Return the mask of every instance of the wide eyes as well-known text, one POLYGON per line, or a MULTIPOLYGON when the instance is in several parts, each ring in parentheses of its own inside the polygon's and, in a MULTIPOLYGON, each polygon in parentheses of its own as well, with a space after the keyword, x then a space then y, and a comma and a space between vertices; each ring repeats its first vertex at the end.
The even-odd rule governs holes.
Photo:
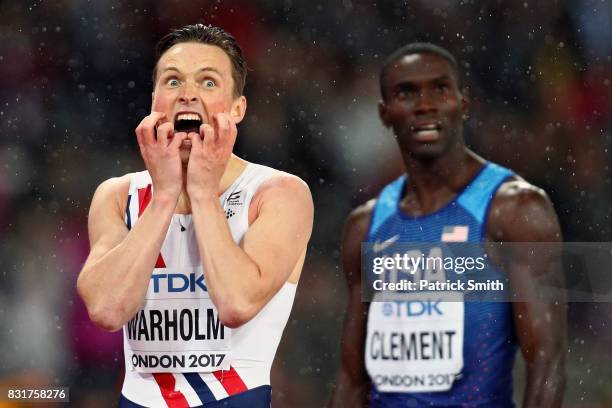
POLYGON ((171 88, 175 88, 179 86, 180 86, 181 82, 177 79, 175 78, 171 78, 166 81, 166 85, 171 88))
MULTIPOLYGON (((178 79, 173 77, 174 78, 169 78, 165 83, 168 88, 177 88, 182 85, 182 81, 178 79)), ((215 80, 209 78, 205 79, 201 82, 201 87, 209 89, 214 88, 218 85, 217 84, 215 80)))

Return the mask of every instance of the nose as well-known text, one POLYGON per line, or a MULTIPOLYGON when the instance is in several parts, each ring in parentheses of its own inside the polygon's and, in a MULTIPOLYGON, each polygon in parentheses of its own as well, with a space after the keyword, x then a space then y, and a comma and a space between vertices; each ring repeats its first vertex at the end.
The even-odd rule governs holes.
POLYGON ((426 90, 421 90, 423 91, 419 92, 414 105, 414 112, 417 114, 428 113, 433 111, 437 111, 437 103, 435 96, 430 91, 426 90))
POLYGON ((189 104, 197 101, 197 90, 195 85, 188 81, 181 87, 181 91, 179 95, 179 102, 185 104, 189 104))

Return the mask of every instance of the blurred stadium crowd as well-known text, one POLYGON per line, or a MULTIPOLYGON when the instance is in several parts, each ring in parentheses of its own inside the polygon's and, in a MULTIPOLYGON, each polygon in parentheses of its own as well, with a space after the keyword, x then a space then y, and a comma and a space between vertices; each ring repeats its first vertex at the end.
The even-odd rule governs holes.
MULTIPOLYGON (((612 241, 612 191, 609 165, 612 140, 612 2, 605 0, 519 0, 299 1, 295 0, 227 1, 174 0, 142 1, 0 1, 0 348, 0 384, 70 385, 72 406, 108 406, 118 393, 123 367, 121 332, 108 334, 92 326, 75 291, 75 278, 88 252, 87 211, 95 187, 106 178, 143 169, 133 129, 150 110, 154 42, 171 28, 196 22, 213 23, 233 33, 243 47, 250 69, 245 92, 249 103, 246 120, 240 125, 236 152, 245 159, 293 172, 308 182, 315 198, 315 231, 293 311, 272 372, 276 407, 322 407, 335 375, 346 291, 339 264, 342 224, 350 209, 378 192, 379 188, 403 170, 391 132, 382 127, 377 115, 379 63, 387 54, 409 41, 430 41, 443 45, 458 57, 472 105, 466 130, 468 143, 482 156, 510 167, 548 192, 556 206, 567 241, 612 241)), ((608 407, 612 400, 612 304, 570 304, 567 407, 608 407)))

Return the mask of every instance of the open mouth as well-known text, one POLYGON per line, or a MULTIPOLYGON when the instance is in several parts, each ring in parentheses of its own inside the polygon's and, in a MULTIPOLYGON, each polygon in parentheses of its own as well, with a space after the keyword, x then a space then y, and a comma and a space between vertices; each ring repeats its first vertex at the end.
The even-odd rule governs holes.
POLYGON ((423 142, 434 142, 439 139, 440 135, 441 125, 434 123, 428 123, 430 124, 425 124, 414 126, 412 128, 413 133, 418 141, 423 142))
POLYGON ((176 115, 174 123, 174 128, 175 132, 185 132, 187 133, 192 132, 199 133, 199 129, 202 123, 202 117, 197 113, 180 113, 176 115))

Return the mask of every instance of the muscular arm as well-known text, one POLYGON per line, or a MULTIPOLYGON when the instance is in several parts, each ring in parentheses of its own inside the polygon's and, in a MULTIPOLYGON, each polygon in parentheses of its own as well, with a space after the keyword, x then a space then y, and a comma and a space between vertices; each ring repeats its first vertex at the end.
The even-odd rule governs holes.
MULTIPOLYGON (((522 407, 558 407, 562 404, 565 382, 566 306, 563 301, 542 301, 514 302, 513 307, 514 322, 521 350, 527 366, 527 384, 522 407)), ((516 180, 505 183, 500 189, 492 205, 489 223, 489 234, 493 240, 503 242, 561 242, 561 234, 558 220, 551 203, 545 193, 523 181, 516 180)), ((558 287, 562 279, 558 255, 553 253, 530 254, 527 249, 517 248, 512 250, 511 261, 507 269, 513 292, 520 294, 522 298, 536 299, 540 287, 553 286, 558 287)))
POLYGON ((144 298, 148 283, 172 216, 176 202, 154 195, 151 202, 130 232, 123 221, 123 212, 129 186, 129 176, 107 180, 99 186, 93 198, 89 214, 89 234, 91 250, 77 281, 77 289, 87 307, 91 320, 99 326, 110 331, 118 330, 134 315, 144 298))
POLYGON ((278 172, 279 174, 264 182, 257 193, 259 197, 253 200, 257 216, 239 245, 234 242, 225 215, 217 197, 209 196, 191 196, 191 202, 193 217, 200 253, 206 274, 206 283, 212 300, 219 312, 221 322, 228 327, 238 327, 252 319, 281 287, 295 270, 301 268, 312 229, 313 219, 313 206, 310 192, 306 184, 297 177, 278 172))
POLYGON ((369 304, 361 301, 361 244, 366 238, 367 230, 369 225, 374 201, 373 200, 351 212, 347 220, 344 231, 342 248, 343 258, 343 267, 349 290, 349 299, 345 317, 341 343, 341 366, 337 376, 336 385, 331 398, 331 406, 336 408, 347 407, 360 407, 367 406, 367 397, 369 389, 369 384, 364 362, 365 342, 367 323, 367 316, 369 304))
POLYGON ((77 289, 85 304, 92 321, 106 330, 113 331, 120 329, 137 311, 144 298, 153 269, 175 208, 181 188, 182 173, 179 147, 186 134, 175 134, 173 140, 169 142, 169 137, 174 131, 172 123, 168 122, 163 113, 153 112, 144 118, 135 130, 143 159, 153 181, 154 190, 152 200, 129 233, 123 221, 123 212, 125 208, 130 181, 128 176, 109 180, 101 184, 94 195, 90 209, 88 226, 90 241, 90 253, 77 281, 77 289))

